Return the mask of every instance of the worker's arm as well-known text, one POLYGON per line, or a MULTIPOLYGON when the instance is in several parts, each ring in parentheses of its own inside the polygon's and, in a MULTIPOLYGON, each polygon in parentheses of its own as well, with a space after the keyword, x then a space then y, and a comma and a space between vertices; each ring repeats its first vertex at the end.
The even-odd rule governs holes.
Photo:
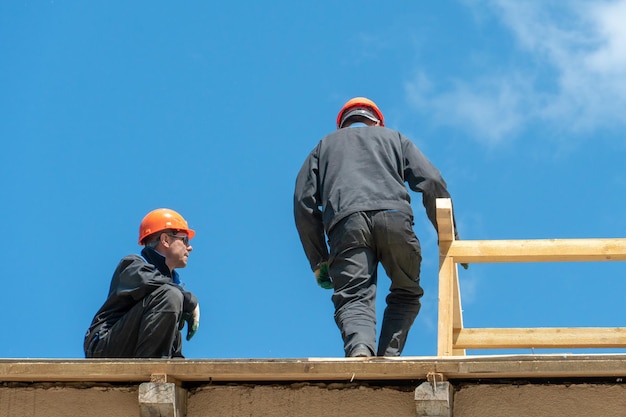
POLYGON ((116 270, 111 284, 110 293, 115 292, 117 295, 131 297, 137 301, 142 299, 163 285, 171 285, 177 287, 183 295, 183 311, 188 312, 192 312, 198 304, 196 296, 175 283, 172 278, 162 274, 155 266, 145 261, 142 257, 135 255, 130 255, 122 259, 116 270))
MULTIPOLYGON (((404 170, 404 177, 408 184, 413 191, 422 193, 423 204, 426 210, 426 214, 437 231, 438 229, 436 215, 436 198, 451 198, 447 189, 447 185, 440 172, 412 142, 407 138, 402 135, 402 142, 405 165, 404 170)), ((458 231, 455 223, 455 238, 459 239, 458 231)))
POLYGON ((153 265, 146 262, 142 257, 135 255, 129 255, 121 260, 114 274, 114 278, 111 284, 110 293, 115 293, 121 296, 127 296, 131 297, 135 300, 140 300, 152 292, 159 287, 166 284, 172 284, 172 279, 160 273, 158 269, 153 265))
POLYGON ((312 271, 316 271, 322 263, 327 261, 329 256, 328 249, 326 243, 323 223, 322 218, 320 193, 318 187, 318 146, 311 153, 303 165, 297 177, 294 195, 294 217, 299 236, 312 271))

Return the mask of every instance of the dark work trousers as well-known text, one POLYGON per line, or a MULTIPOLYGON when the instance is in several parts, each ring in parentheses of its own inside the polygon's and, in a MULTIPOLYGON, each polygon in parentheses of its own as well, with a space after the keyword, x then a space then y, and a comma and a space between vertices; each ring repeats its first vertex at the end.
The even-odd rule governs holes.
POLYGON ((182 340, 178 325, 182 313, 183 301, 183 295, 179 289, 170 285, 162 285, 134 306, 104 334, 99 335, 99 339, 94 343, 91 357, 100 358, 161 358, 182 357, 182 340))
POLYGON ((419 284, 421 259, 421 247, 413 229, 412 217, 407 214, 393 210, 379 211, 357 212, 343 219, 330 231, 329 238, 330 253, 329 266, 329 273, 334 283, 334 293, 332 297, 335 308, 335 320, 342 334, 346 357, 357 344, 364 344, 379 356, 399 356, 402 352, 410 329, 420 309, 420 301, 423 291, 419 284), (375 304, 377 284, 377 268, 380 261, 391 281, 390 291, 387 297, 378 349, 376 351, 376 321, 375 304))

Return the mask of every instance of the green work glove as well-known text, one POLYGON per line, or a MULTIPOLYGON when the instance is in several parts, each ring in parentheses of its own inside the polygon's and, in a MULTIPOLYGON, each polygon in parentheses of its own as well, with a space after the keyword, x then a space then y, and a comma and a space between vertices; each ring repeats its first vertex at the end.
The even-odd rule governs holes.
POLYGON ((469 268, 469 264, 465 263, 461 263, 460 265, 466 270, 469 268))
POLYGON ((329 275, 328 268, 328 262, 323 262, 315 272, 316 281, 319 286, 325 289, 333 289, 334 285, 333 284, 332 279, 329 275))
POLYGON ((181 319, 179 323, 179 330, 183 329, 185 323, 187 323, 187 331, 186 340, 188 341, 194 336, 198 329, 199 325, 200 315, 200 310, 198 304, 193 311, 189 313, 185 313, 185 312, 181 315, 181 319))

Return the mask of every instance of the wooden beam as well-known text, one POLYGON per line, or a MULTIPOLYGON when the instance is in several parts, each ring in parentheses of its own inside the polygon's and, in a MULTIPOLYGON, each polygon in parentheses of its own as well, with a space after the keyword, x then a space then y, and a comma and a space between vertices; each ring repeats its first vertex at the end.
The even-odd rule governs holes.
POLYGON ((564 347, 573 348, 626 348, 626 328, 478 328, 466 328, 454 330, 454 348, 475 349, 535 348, 560 348, 564 347))
MULTIPOLYGON (((453 287, 453 307, 452 305, 453 315, 452 330, 461 330, 463 326, 461 299, 460 289, 458 273, 458 265, 455 264, 454 268, 453 287)), ((452 355, 456 356, 461 355, 465 355, 466 353, 465 349, 459 349, 453 346, 452 355)))
POLYGON ((361 359, 331 358, 288 359, 176 360, 157 359, 149 360, 24 359, 0 359, 0 382, 79 382, 84 383, 95 382, 118 383, 149 382, 152 374, 162 373, 171 375, 182 382, 230 382, 253 383, 265 381, 269 382, 358 381, 390 380, 394 381, 427 379, 428 374, 434 372, 441 373, 446 380, 481 378, 534 378, 561 377, 565 378, 626 377, 626 355, 588 355, 557 354, 553 355, 502 355, 447 357, 409 357, 361 359))
POLYGON ((452 209, 452 204, 450 199, 443 199, 441 198, 436 200, 436 211, 438 234, 439 242, 448 242, 454 240, 454 229, 452 209))
POLYGON ((175 378, 170 375, 163 373, 153 373, 150 378, 150 382, 155 383, 172 383, 176 385, 181 385, 181 381, 176 378, 175 378))
POLYGON ((438 356, 450 356, 454 354, 453 347, 453 329, 455 322, 462 321, 460 317, 460 306, 458 311, 455 310, 455 306, 459 305, 455 299, 458 282, 457 270, 452 258, 447 256, 450 246, 454 241, 454 232, 452 208, 450 199, 436 199, 439 248, 439 259, 440 263, 439 274, 438 303, 438 356))
POLYGON ((565 262, 620 261, 626 261, 626 238, 607 238, 605 239, 555 239, 533 240, 458 240, 453 242, 449 249, 447 255, 453 257, 456 263, 489 263, 512 262, 565 262))
MULTIPOLYGON (((439 274, 438 303, 438 346, 437 351, 439 356, 448 356, 453 355, 453 345, 454 299, 454 271, 456 267, 451 258, 444 257, 441 264, 439 274)), ((446 245, 444 242, 440 245, 446 245)))
POLYGON ((449 247, 455 240, 452 204, 450 199, 436 199, 439 247, 440 253, 439 287, 438 332, 438 352, 439 356, 465 355, 465 349, 453 349, 453 328, 459 329, 463 327, 459 285, 458 278, 458 267, 448 255, 449 247))

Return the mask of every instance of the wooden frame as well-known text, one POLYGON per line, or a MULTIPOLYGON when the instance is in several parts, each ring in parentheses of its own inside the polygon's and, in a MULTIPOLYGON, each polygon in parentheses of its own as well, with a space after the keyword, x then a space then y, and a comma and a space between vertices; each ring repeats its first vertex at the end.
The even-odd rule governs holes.
POLYGON ((457 263, 483 263, 526 262, 626 261, 626 239, 555 239, 533 240, 455 240, 451 199, 437 199, 437 216, 440 260, 439 283, 438 356, 466 355, 465 349, 538 348, 626 348, 626 328, 464 328, 463 324, 457 263))

